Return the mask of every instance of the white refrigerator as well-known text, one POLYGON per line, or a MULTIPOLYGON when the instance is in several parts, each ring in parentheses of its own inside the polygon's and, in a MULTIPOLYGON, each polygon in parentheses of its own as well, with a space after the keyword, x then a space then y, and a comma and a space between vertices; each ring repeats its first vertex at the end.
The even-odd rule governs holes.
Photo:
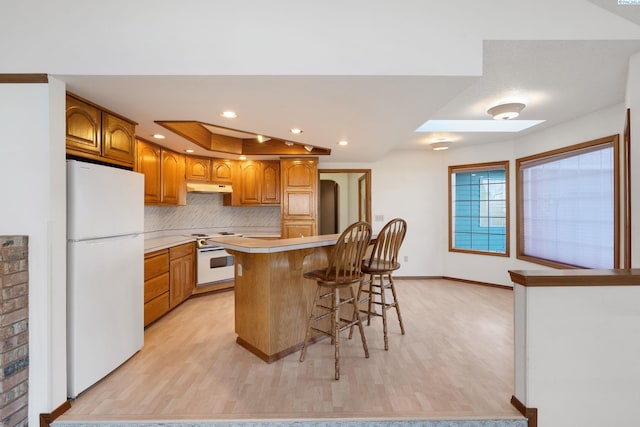
POLYGON ((71 160, 67 160, 67 349, 68 397, 73 398, 103 378, 142 348, 144 339, 143 313, 144 271, 144 175, 112 167, 71 160))

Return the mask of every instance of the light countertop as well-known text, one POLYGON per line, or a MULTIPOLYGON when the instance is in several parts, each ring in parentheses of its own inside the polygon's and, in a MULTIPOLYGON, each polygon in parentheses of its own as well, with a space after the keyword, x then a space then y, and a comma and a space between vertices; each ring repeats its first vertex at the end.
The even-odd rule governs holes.
MULTIPOLYGON (((197 237, 189 236, 190 232, 183 232, 164 235, 161 233, 154 233, 144 240, 144 254, 187 243, 196 241, 197 237)), ((274 238, 279 239, 280 235, 279 233, 269 232, 257 232, 253 231, 243 235, 244 237, 233 237, 236 239, 240 239, 261 242, 267 242, 268 240, 259 240, 261 239, 274 238)), ((218 242, 218 238, 210 240, 218 242)), ((272 242, 276 242, 280 240, 270 240, 272 242)), ((290 240, 298 240, 296 239, 287 239, 290 240)), ((228 240, 230 237, 226 237, 228 240)))
POLYGON ((145 254, 151 252, 168 248, 174 246, 180 245, 186 243, 193 242, 197 239, 194 237, 190 237, 183 235, 175 235, 171 236, 167 236, 145 239, 144 244, 144 250, 145 254))
POLYGON ((268 240, 256 238, 229 236, 214 237, 210 239, 226 249, 235 250, 239 252, 250 253, 269 253, 280 252, 334 245, 341 234, 325 235, 283 239, 268 240))

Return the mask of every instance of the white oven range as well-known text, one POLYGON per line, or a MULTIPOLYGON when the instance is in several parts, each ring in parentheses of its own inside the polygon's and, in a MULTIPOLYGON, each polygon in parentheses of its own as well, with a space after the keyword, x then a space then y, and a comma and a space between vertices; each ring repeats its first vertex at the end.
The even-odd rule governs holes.
MULTIPOLYGON (((199 287, 211 284, 225 282, 234 280, 234 257, 218 244, 208 239, 215 236, 215 235, 193 235, 198 238, 196 242, 197 252, 197 265, 196 286, 199 287)), ((230 233, 219 233, 218 235, 232 235, 239 236, 241 235, 230 233)))

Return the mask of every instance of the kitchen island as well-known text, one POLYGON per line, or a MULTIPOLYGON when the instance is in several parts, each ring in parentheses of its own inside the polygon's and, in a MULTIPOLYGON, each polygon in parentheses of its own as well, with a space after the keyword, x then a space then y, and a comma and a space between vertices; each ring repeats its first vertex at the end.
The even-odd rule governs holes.
POLYGON ((237 335, 237 343, 269 363, 301 349, 306 330, 306 321, 313 302, 316 287, 314 281, 303 278, 304 272, 327 266, 329 254, 340 234, 272 240, 226 236, 211 239, 235 256, 235 331, 237 335))

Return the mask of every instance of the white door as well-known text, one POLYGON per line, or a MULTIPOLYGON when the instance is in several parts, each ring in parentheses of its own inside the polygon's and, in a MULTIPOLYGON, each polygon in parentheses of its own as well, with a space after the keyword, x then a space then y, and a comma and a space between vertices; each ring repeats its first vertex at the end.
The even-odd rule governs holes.
POLYGON ((144 336, 143 320, 144 290, 144 241, 142 235, 77 242, 68 242, 69 261, 68 272, 68 388, 69 397, 75 398, 78 394, 105 376, 129 358, 143 346, 144 336))
POLYGON ((111 167, 70 160, 67 163, 67 196, 68 240, 81 240, 120 235, 140 233, 144 231, 144 175, 134 172, 111 167))

